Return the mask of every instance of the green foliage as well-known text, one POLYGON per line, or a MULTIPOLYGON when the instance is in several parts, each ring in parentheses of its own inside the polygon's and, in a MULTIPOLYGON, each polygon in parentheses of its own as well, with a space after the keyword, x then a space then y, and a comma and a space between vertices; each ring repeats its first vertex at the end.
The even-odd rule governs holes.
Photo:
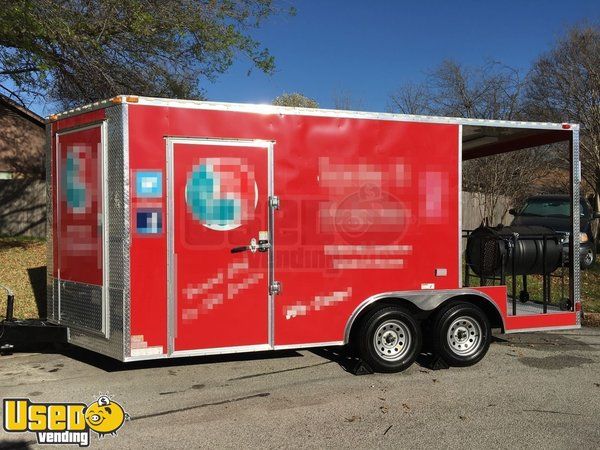
POLYGON ((267 17, 280 12, 273 4, 274 0, 13 0, 3 2, 0 11, 0 87, 8 91, 8 79, 17 87, 15 94, 43 95, 66 106, 90 102, 120 94, 198 98, 202 96, 200 80, 211 80, 228 69, 238 54, 250 60, 251 66, 272 74, 275 61, 268 51, 249 35, 267 17))
POLYGON ((272 104, 278 106, 296 107, 311 108, 318 108, 319 106, 315 100, 305 96, 299 93, 284 93, 273 100, 272 104))

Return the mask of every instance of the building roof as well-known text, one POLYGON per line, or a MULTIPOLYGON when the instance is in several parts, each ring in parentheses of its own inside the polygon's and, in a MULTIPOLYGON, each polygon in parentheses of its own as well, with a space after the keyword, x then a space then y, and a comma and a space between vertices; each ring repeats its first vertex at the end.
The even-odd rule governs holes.
POLYGON ((8 97, 0 93, 0 104, 5 106, 34 123, 41 127, 45 127, 45 120, 39 115, 8 97))
POLYGON ((6 153, 7 145, 18 145, 18 152, 24 158, 30 157, 34 158, 38 157, 36 151, 43 146, 43 139, 40 141, 40 135, 44 137, 45 122, 43 118, 27 108, 4 95, 0 94, 0 137, 0 172, 10 172, 14 171, 14 167, 6 159, 10 153, 6 153), (27 141, 27 145, 17 144, 10 139, 14 139, 15 133, 26 133, 30 136, 35 136, 35 139, 27 141))

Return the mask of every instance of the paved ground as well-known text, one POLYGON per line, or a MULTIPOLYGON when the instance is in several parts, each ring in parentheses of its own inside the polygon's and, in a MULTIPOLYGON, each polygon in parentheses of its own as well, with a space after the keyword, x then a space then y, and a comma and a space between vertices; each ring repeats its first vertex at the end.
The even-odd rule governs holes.
MULTIPOLYGON (((499 336, 482 362, 471 368, 431 371, 421 362, 402 374, 355 376, 343 370, 334 353, 306 351, 206 359, 198 358, 123 367, 87 352, 69 352, 68 356, 57 354, 18 354, 0 358, 0 397, 28 396, 32 401, 92 401, 95 394, 108 391, 122 404, 132 417, 115 436, 92 441, 92 447, 138 448, 160 445, 167 448, 194 446, 215 448, 230 447, 430 447, 480 448, 486 446, 506 448, 597 448, 600 444, 600 329, 589 328, 576 331, 499 336)), ((21 439, 24 444, 32 443, 33 435, 9 435, 1 430, 0 439, 21 439)))

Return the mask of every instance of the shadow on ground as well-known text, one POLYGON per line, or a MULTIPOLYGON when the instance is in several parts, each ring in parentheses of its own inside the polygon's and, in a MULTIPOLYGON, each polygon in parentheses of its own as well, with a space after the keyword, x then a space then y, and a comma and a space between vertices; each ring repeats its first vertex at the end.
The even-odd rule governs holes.
POLYGON ((41 266, 39 267, 27 269, 29 279, 33 292, 36 305, 38 312, 38 317, 43 318, 47 317, 47 300, 46 302, 47 289, 46 266, 41 266))
MULTIPOLYGON (((152 368, 182 366, 214 364, 233 362, 238 361, 261 360, 266 360, 295 357, 302 357, 301 354, 295 351, 272 351, 218 355, 191 357, 186 357, 141 361, 137 361, 124 363, 103 355, 84 349, 69 345, 65 345, 59 349, 60 353, 68 357, 108 372, 126 371, 152 368)), ((47 350, 56 352, 56 348, 47 350)))
POLYGON ((3 237, 0 240, 0 250, 10 249, 14 248, 25 249, 29 247, 29 241, 21 239, 13 238, 7 238, 3 237))
POLYGON ((6 441, 0 441, 0 450, 9 449, 26 449, 33 448, 37 445, 35 440, 26 441, 28 440, 20 439, 22 440, 6 441))
MULTIPOLYGON (((227 363, 236 361, 269 360, 284 358, 301 358, 302 354, 294 350, 285 350, 189 357, 166 359, 159 359, 124 363, 103 355, 81 348, 66 344, 47 344, 49 345, 20 346, 18 351, 23 352, 28 351, 46 353, 60 353, 70 358, 95 367, 106 372, 112 372, 136 370, 152 368, 199 365, 227 363)), ((588 346, 569 337, 557 334, 535 333, 499 337, 493 336, 493 344, 502 346, 517 347, 530 347, 548 350, 554 349, 561 350, 572 347, 588 346)), ((331 347, 305 349, 327 360, 324 364, 336 363, 345 371, 352 374, 358 374, 369 373, 361 370, 360 366, 361 360, 352 354, 348 346, 331 347)), ((420 367, 430 370, 439 370, 447 367, 426 347, 423 352, 417 357, 416 362, 420 367)), ((545 361, 544 368, 554 368, 550 361, 545 361)), ((538 362, 525 360, 523 363, 536 366, 538 362)), ((588 361, 573 361, 574 365, 588 363, 588 361)), ((247 377, 261 376, 265 374, 244 376, 247 377)), ((281 370, 283 371, 296 370, 295 368, 281 370)))
MULTIPOLYGON (((372 369, 364 364, 361 359, 353 354, 347 346, 342 347, 338 347, 320 348, 312 349, 311 352, 316 355, 338 364, 346 372, 356 375, 362 375, 372 373, 372 369)), ((427 351, 418 355, 415 362, 422 367, 431 370, 437 370, 447 368, 446 364, 438 358, 432 353, 427 351)))

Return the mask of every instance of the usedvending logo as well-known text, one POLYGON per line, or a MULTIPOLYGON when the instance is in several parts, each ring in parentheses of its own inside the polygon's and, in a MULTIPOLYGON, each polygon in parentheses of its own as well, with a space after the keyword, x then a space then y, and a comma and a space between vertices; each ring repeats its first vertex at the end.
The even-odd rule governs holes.
POLYGON ((19 433, 30 432, 36 434, 38 444, 54 444, 58 445, 71 444, 76 444, 82 447, 89 447, 92 430, 100 438, 110 434, 116 436, 117 432, 129 417, 121 405, 113 400, 107 395, 100 395, 96 401, 87 405, 83 403, 40 403, 32 402, 26 398, 3 399, 3 426, 5 431, 11 433, 19 433))

